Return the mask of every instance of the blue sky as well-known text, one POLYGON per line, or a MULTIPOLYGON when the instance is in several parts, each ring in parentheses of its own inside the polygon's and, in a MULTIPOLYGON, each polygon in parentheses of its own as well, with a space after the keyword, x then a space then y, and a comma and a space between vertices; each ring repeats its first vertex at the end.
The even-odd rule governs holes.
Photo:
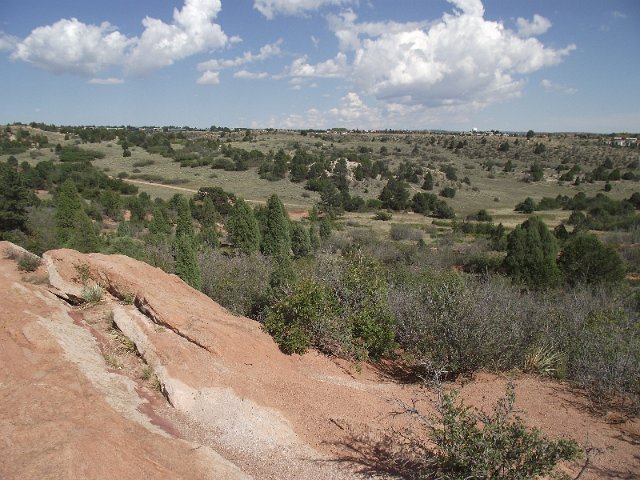
POLYGON ((613 132, 640 131, 640 64, 640 3, 636 0, 303 0, 57 0, 3 0, 0 4, 0 123, 39 121, 58 124, 228 126, 232 127, 349 128, 470 129, 613 132))

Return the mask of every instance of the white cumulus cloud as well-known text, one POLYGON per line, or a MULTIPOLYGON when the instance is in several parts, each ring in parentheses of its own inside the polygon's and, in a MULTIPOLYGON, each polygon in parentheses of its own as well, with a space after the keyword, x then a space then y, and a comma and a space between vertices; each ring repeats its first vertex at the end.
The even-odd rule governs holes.
POLYGON ((94 78, 90 79, 88 83, 92 84, 105 85, 113 85, 120 84, 124 83, 124 79, 111 77, 109 78, 94 78))
POLYGON ((19 38, 4 33, 4 32, 0 31, 0 51, 13 51, 19 42, 19 38))
POLYGON ((104 22, 100 25, 87 25, 73 18, 60 20, 52 25, 40 27, 33 30, 29 36, 17 44, 11 58, 30 63, 37 67, 57 73, 71 73, 83 75, 95 75, 112 65, 118 64, 124 61, 127 49, 134 41, 119 33, 109 22, 104 22))
POLYGON ((529 37, 543 34, 551 28, 551 21, 541 15, 535 14, 530 22, 526 19, 521 17, 517 18, 516 22, 518 29, 518 34, 523 37, 529 37))
POLYGON ((264 72, 251 72, 244 69, 237 72, 235 72, 233 76, 234 78, 250 80, 260 80, 265 79, 269 77, 268 73, 264 72))
POLYGON ((574 94, 578 91, 575 88, 553 82, 547 79, 543 79, 541 82, 541 86, 546 90, 570 95, 574 94))
POLYGON ((360 47, 361 37, 376 37, 386 33, 399 33, 423 28, 429 25, 428 21, 402 23, 390 21, 384 22, 368 22, 356 23, 357 16, 350 8, 338 14, 331 14, 327 16, 329 28, 335 34, 339 41, 339 45, 342 50, 355 49, 360 47))
MULTIPOLYGON (((446 107, 477 108, 519 95, 526 82, 525 75, 561 62, 576 46, 571 45, 561 49, 549 48, 535 38, 523 38, 517 33, 506 28, 501 22, 485 20, 483 4, 478 0, 449 0, 455 7, 453 13, 445 13, 439 20, 420 26, 412 24, 390 24, 388 30, 377 24, 358 24, 352 12, 343 13, 341 17, 331 17, 329 21, 342 45, 352 50, 353 60, 342 68, 348 72, 349 78, 362 94, 371 95, 387 103, 432 107, 446 107)), ((308 74, 315 70, 304 64, 308 74)), ((290 67, 290 73, 295 75, 296 69, 290 67)))
POLYGON ((216 85, 220 83, 219 72, 215 71, 204 71, 197 81, 197 84, 202 85, 216 85))
MULTIPOLYGON (((249 51, 245 52, 240 56, 230 59, 213 59, 199 63, 197 67, 199 71, 210 72, 215 72, 218 74, 222 70, 241 66, 258 61, 263 61, 272 57, 279 56, 281 53, 282 38, 274 43, 268 44, 261 47, 257 54, 249 51)), ((248 78, 249 71, 242 70, 234 75, 237 78, 248 78), (246 72, 239 75, 241 76, 236 75, 241 72, 246 72)), ((217 75, 215 84, 219 83, 219 78, 217 75)))
POLYGON ((339 52, 336 57, 317 64, 308 64, 306 55, 293 61, 288 68, 288 75, 295 78, 315 77, 324 78, 334 78, 343 77, 348 73, 347 57, 344 53, 339 52))
POLYGON ((354 3, 358 0, 254 0, 254 8, 268 19, 272 19, 277 15, 301 15, 311 11, 317 10, 323 7, 331 5, 345 5, 354 3))
POLYGON ((134 74, 143 74, 156 69, 170 65, 176 61, 206 50, 223 47, 228 42, 228 38, 219 25, 211 21, 216 18, 221 9, 221 0, 186 0, 182 10, 174 9, 173 18, 175 23, 167 24, 157 19, 146 17, 142 22, 145 28, 143 33, 136 43, 127 59, 126 70, 134 74))
POLYGON ((4 36, 0 36, 0 46, 12 49, 11 58, 29 63, 37 67, 59 74, 68 73, 89 76, 95 76, 111 67, 121 67, 127 75, 140 75, 170 65, 179 60, 200 52, 222 47, 230 41, 219 25, 213 21, 221 10, 221 0, 185 0, 183 9, 174 9, 172 23, 168 24, 148 16, 141 21, 144 29, 140 36, 127 37, 107 21, 98 25, 86 24, 75 18, 59 20, 53 24, 36 28, 24 40, 15 40, 12 45, 4 36))

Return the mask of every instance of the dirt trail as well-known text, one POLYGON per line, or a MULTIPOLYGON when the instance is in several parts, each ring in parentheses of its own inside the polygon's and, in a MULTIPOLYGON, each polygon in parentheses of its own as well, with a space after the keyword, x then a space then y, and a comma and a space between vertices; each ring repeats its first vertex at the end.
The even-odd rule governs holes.
MULTIPOLYGON (((377 442, 389 428, 406 427, 407 418, 389 415, 398 408, 396 400, 424 399, 419 405, 427 413, 432 395, 414 385, 401 383, 378 369, 364 365, 359 373, 356 366, 311 352, 303 356, 284 356, 257 322, 233 315, 174 276, 121 255, 81 254, 65 249, 45 253, 50 280, 59 292, 76 293, 82 289, 77 265, 87 265, 93 280, 102 283, 110 292, 100 308, 113 312, 113 321, 133 343, 146 362, 154 369, 170 404, 149 394, 142 395, 125 377, 109 371, 95 358, 99 334, 87 326, 93 309, 77 311, 49 294, 46 287, 23 283, 12 261, 0 260, 0 289, 16 293, 1 300, 10 313, 0 329, 0 362, 11 367, 0 375, 0 390, 4 407, 0 414, 0 436, 6 458, 11 458, 7 478, 39 478, 27 466, 49 449, 47 435, 33 435, 44 421, 27 407, 29 397, 48 414, 44 423, 64 426, 68 448, 82 451, 51 470, 59 472, 71 467, 75 473, 64 478, 83 478, 79 473, 85 454, 98 473, 86 478, 102 478, 106 467, 98 455, 106 455, 100 440, 129 435, 134 438, 119 438, 114 451, 125 478, 148 461, 161 466, 175 460, 175 468, 193 468, 184 478, 207 478, 196 470, 203 464, 195 452, 205 451, 216 460, 207 465, 231 470, 218 478, 239 478, 243 474, 263 479, 368 478, 372 475, 391 476, 385 469, 384 451, 377 442), (25 385, 20 379, 26 375, 36 376, 52 370, 56 373, 41 393, 31 378, 25 385), (32 346, 28 355, 20 344, 20 338, 43 338, 32 346), (171 447, 164 464, 155 457, 165 444, 171 447), (68 437, 94 440, 76 446, 68 437), (45 394, 56 383, 59 396, 45 394), (125 304, 116 298, 135 298, 134 304, 125 304), (20 333, 29 325, 38 335, 20 333), (40 366, 28 367, 29 362, 41 357, 40 366), (190 451, 183 464, 176 458, 190 451), (63 372, 70 378, 64 383, 58 377, 63 372), (12 399, 16 391, 22 391, 18 402, 12 399), (143 450, 142 446, 154 445, 155 451, 143 450), (73 421, 75 417, 92 419, 88 421, 73 421), (127 445, 127 456, 118 445, 127 445), (74 323, 68 312, 79 318, 74 323)), ((595 417, 588 412, 586 400, 562 384, 520 374, 516 379, 517 407, 527 423, 540 428, 552 437, 568 436, 602 450, 592 460, 592 467, 582 478, 637 478, 640 468, 638 454, 639 422, 622 420, 620 424, 606 423, 614 417, 595 417)), ((484 409, 505 391, 506 378, 482 373, 469 382, 458 385, 465 400, 484 409)), ((581 465, 567 466, 575 474, 581 465)))

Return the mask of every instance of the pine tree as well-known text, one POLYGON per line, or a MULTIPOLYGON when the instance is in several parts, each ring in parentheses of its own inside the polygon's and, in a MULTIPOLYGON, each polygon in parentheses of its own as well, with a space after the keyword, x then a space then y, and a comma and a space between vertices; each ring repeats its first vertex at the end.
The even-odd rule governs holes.
POLYGON ((79 195, 75 184, 70 177, 61 185, 56 199, 57 209, 55 214, 56 228, 56 236, 57 240, 60 245, 66 245, 70 238, 74 230, 77 213, 84 210, 82 201, 79 195))
POLYGON ((320 238, 318 228, 316 224, 317 223, 311 223, 310 227, 309 228, 309 237, 311 250, 314 252, 318 250, 320 247, 320 238))
POLYGON ((101 245, 100 239, 95 226, 92 221, 83 209, 81 209, 76 212, 74 226, 70 234, 69 240, 67 242, 67 246, 82 253, 86 253, 99 252, 101 245))
POLYGON ((503 263, 505 270, 515 281, 526 284, 535 289, 559 286, 561 275, 556 260, 558 249, 557 242, 542 220, 538 216, 533 216, 517 227, 507 236, 507 254, 503 263))
POLYGON ((423 184, 421 188, 424 190, 429 190, 427 191, 433 190, 434 184, 433 175, 429 172, 427 172, 424 178, 424 180, 423 184))
POLYGON ((153 213, 153 217, 149 225, 149 232, 156 236, 162 236, 169 235, 172 230, 171 224, 168 219, 166 210, 159 206, 154 209, 153 213))
POLYGON ((219 244, 217 225, 218 216, 212 200, 207 196, 203 202, 201 224, 201 228, 199 236, 200 243, 207 245, 212 248, 217 248, 219 244))
POLYGON ((248 255, 257 252, 260 246, 260 232, 258 224, 248 204, 242 199, 238 199, 233 207, 226 225, 228 233, 228 238, 238 252, 248 255))
POLYGON ((567 281, 571 285, 583 283, 591 284, 604 283, 613 283, 621 281, 624 277, 624 265, 616 251, 610 246, 604 245, 596 236, 586 233, 578 233, 568 239, 563 250, 559 256, 558 263, 567 281))
POLYGON ((187 236, 193 240, 195 234, 192 221, 191 211, 188 200, 182 195, 178 198, 177 207, 177 213, 178 215, 175 236, 177 238, 181 236, 187 236))
POLYGON ((407 208, 409 204, 410 195, 407 184, 392 177, 388 181, 378 198, 382 201, 383 207, 393 210, 403 210, 407 208))
POLYGON ((175 240, 175 272, 179 277, 193 288, 200 290, 202 286, 201 272, 198 264, 197 257, 193 242, 193 237, 184 234, 179 236, 175 240))
POLYGON ((291 247, 291 240, 289 230, 289 223, 286 211, 278 196, 274 194, 269 199, 267 203, 267 208, 264 234, 262 240, 262 250, 264 254, 273 256, 282 255, 290 255, 291 247))
POLYGON ((26 229, 30 192, 25 185, 23 177, 12 165, 0 163, 0 232, 7 232, 13 230, 18 230, 25 231, 26 229))
POLYGON ((311 251, 311 244, 309 232, 300 222, 293 222, 291 229, 291 241, 293 254, 297 259, 308 255, 311 251))
POLYGON ((326 216, 322 217, 319 228, 320 239, 325 240, 329 238, 331 234, 332 229, 332 225, 330 219, 326 216))

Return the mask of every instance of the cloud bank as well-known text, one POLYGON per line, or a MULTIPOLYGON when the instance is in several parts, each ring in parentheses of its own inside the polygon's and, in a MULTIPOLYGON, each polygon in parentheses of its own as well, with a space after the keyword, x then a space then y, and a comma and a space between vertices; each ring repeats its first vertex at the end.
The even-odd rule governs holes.
POLYGON ((335 34, 343 51, 334 58, 314 65, 308 64, 305 57, 298 58, 287 69, 288 75, 298 80, 311 77, 343 77, 351 82, 360 97, 371 96, 395 111, 417 106, 424 108, 476 109, 520 95, 526 81, 526 76, 543 68, 559 64, 576 46, 572 45, 559 49, 548 47, 532 36, 546 32, 551 26, 551 22, 537 14, 531 21, 517 19, 518 31, 508 29, 501 22, 486 20, 481 0, 448 0, 455 8, 435 22, 411 23, 357 23, 357 16, 350 10, 328 17, 329 27, 335 34), (347 62, 347 53, 352 60, 347 62))
MULTIPOLYGON (((20 41, 14 39, 11 58, 29 63, 36 67, 58 74, 74 74, 88 76, 95 76, 112 67, 121 68, 125 74, 133 76, 143 75, 200 52, 223 47, 230 41, 219 25, 213 22, 222 8, 220 0, 185 0, 182 10, 174 9, 172 23, 168 24, 158 19, 147 17, 142 20, 144 29, 140 37, 128 37, 108 22, 95 25, 86 24, 74 18, 61 20, 51 25, 36 28, 24 39, 20 41)), ((0 40, 0 46, 8 44, 8 39, 4 35, 0 40)))
POLYGON ((354 0, 254 0, 254 8, 268 19, 272 19, 278 15, 302 15, 326 6, 339 6, 356 3, 354 0))

